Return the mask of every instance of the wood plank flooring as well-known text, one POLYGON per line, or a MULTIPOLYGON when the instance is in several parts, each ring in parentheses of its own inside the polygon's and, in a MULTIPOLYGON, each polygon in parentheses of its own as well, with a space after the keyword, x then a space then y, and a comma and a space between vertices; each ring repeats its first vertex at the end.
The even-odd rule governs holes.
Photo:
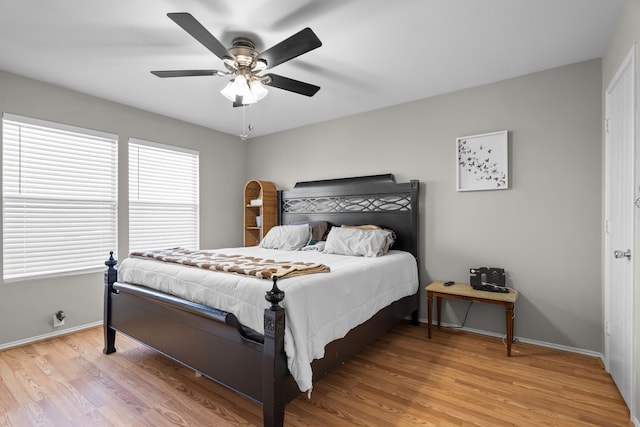
MULTIPOLYGON (((310 401, 302 395, 287 406, 285 426, 448 426, 630 426, 629 413, 611 378, 604 370, 599 359, 520 343, 513 345, 514 357, 507 358, 504 344, 498 339, 452 329, 433 330, 433 340, 427 340, 426 325, 418 327, 403 323, 316 385, 310 401)), ((109 356, 102 354, 102 327, 88 330, 0 352, 0 426, 240 426, 262 425, 262 411, 260 406, 191 371, 134 341, 119 334, 116 341, 118 352, 109 356)))

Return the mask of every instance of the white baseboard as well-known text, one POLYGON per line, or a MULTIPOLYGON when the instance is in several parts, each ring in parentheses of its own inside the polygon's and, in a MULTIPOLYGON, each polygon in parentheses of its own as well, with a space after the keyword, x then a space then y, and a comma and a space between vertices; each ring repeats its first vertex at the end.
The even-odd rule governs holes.
MULTIPOLYGON (((560 350, 599 358, 604 366, 604 356, 602 353, 584 349, 547 342, 535 340, 514 336, 514 339, 516 339, 520 342, 537 345, 538 346, 560 350)), ((454 328, 474 333, 500 338, 504 337, 506 335, 483 330, 481 330, 465 327, 460 327, 454 324, 450 324, 443 322, 441 326, 454 328)), ((420 319, 420 323, 427 323, 427 319, 420 319)))
POLYGON ((25 339, 11 342, 0 345, 0 351, 15 347, 17 347, 52 338, 55 337, 68 334, 87 329, 102 325, 103 320, 91 323, 78 326, 77 327, 69 328, 37 336, 32 337, 25 339))

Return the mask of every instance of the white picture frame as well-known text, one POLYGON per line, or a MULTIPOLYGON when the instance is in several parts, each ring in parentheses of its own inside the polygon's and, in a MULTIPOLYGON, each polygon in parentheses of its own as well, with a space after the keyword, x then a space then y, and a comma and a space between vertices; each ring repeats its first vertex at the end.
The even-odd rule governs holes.
POLYGON ((499 131, 456 138, 456 151, 457 191, 461 192, 466 191, 495 190, 509 189, 508 152, 508 130, 499 131))

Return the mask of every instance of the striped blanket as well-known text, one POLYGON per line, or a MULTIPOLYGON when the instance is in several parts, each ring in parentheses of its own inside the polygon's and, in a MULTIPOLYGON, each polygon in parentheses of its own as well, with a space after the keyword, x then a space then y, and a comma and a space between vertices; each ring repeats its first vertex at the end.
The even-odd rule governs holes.
POLYGON ((218 253, 211 250, 191 250, 179 248, 131 252, 130 257, 150 258, 162 261, 197 267, 210 270, 252 276, 262 279, 272 279, 275 275, 279 278, 285 278, 316 273, 329 272, 330 268, 323 264, 296 261, 298 262, 278 261, 249 256, 218 253))

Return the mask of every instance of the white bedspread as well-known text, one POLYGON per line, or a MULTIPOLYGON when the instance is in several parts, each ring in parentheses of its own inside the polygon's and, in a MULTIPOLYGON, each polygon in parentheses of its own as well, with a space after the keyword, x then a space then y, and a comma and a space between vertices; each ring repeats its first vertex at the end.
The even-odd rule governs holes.
MULTIPOLYGON (((311 390, 312 385, 311 361, 324 357, 324 346, 334 340, 344 337, 348 331, 366 321, 382 308, 401 298, 415 293, 418 288, 418 278, 415 258, 409 252, 391 251, 386 255, 378 258, 365 258, 304 251, 284 251, 248 247, 218 249, 219 253, 248 255, 284 261, 296 260, 321 263, 330 267, 332 272, 307 275, 283 279, 278 282, 278 287, 286 292, 282 305, 286 310, 285 345, 289 369, 301 391, 311 390)), ((152 260, 132 257, 124 260, 119 269, 119 281, 147 286, 195 302, 220 309, 235 314, 241 323, 259 332, 264 333, 263 314, 268 303, 263 296, 272 286, 272 281, 228 273, 224 273, 152 260)))

